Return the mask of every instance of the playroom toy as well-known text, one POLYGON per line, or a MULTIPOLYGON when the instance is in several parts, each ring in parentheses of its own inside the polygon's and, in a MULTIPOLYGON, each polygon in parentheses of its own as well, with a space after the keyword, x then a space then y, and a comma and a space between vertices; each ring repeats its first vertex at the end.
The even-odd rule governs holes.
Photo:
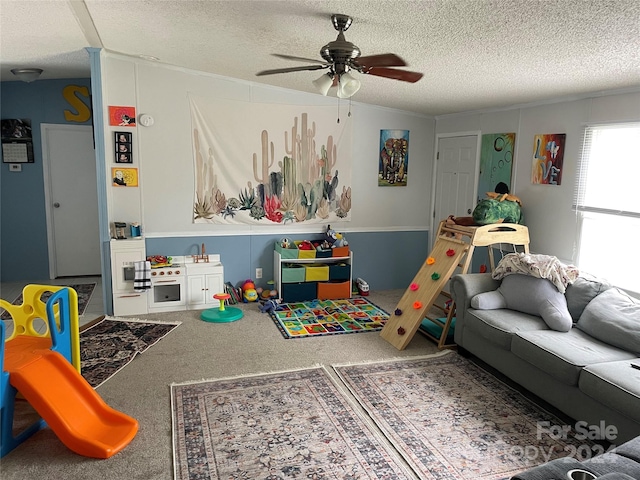
POLYGON ((421 327, 421 332, 438 344, 438 348, 448 348, 456 345, 446 343, 455 315, 456 308, 454 303, 449 303, 444 307, 435 301, 441 296, 451 301, 451 294, 444 289, 454 273, 467 273, 469 268, 475 247, 480 246, 488 247, 488 253, 491 270, 495 269, 494 256, 492 245, 506 243, 522 247, 527 254, 529 250, 529 237, 527 227, 518 224, 504 223, 481 226, 466 226, 450 223, 445 220, 440 222, 432 251, 427 258, 433 258, 435 262, 424 262, 414 279, 399 302, 396 309, 404 312, 403 316, 397 315, 391 317, 381 332, 383 338, 401 351, 406 347, 423 321, 434 322, 441 334, 436 337, 421 327), (446 315, 444 322, 442 317, 433 318, 427 314, 432 307, 442 310, 446 315), (415 284, 422 286, 417 291, 410 287, 415 284), (406 333, 402 335, 397 334, 400 326, 406 333))
POLYGON ((80 455, 97 458, 108 458, 123 449, 137 435, 138 421, 109 407, 80 374, 77 293, 72 288, 40 285, 27 285, 23 290, 23 304, 15 306, 1 299, 0 304, 12 317, 13 331, 7 338, 5 322, 1 322, 0 389, 1 424, 0 441, 0 457, 4 456, 37 431, 47 425, 69 449, 80 455), (13 429, 16 395, 20 392, 42 418, 15 435, 13 429), (46 333, 39 333, 36 329, 37 322, 46 320, 46 333), (45 304, 41 299, 43 294, 53 292, 45 304))
POLYGON ((219 309, 214 308, 205 310, 200 315, 201 320, 213 323, 226 323, 235 321, 240 319, 244 316, 242 310, 236 307, 225 307, 225 301, 229 299, 231 295, 227 293, 217 293, 212 296, 219 301, 219 309))
POLYGON ((368 283, 361 278, 357 278, 356 280, 356 284, 358 291, 361 296, 368 296, 369 294, 370 289, 368 283))

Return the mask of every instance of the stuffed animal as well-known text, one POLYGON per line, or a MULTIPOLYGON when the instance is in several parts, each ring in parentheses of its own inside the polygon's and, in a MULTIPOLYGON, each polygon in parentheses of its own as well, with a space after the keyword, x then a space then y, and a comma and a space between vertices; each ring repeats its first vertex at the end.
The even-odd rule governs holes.
POLYGON ((261 313, 269 313, 271 312, 280 310, 280 301, 276 299, 271 299, 262 303, 259 307, 261 313))

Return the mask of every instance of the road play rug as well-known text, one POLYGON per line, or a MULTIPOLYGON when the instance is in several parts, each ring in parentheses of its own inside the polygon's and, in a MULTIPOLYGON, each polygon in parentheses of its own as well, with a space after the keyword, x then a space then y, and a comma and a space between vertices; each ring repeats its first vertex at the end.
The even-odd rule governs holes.
POLYGON ((280 304, 279 309, 269 314, 282 334, 286 339, 352 333, 368 332, 381 330, 389 318, 389 313, 364 298, 358 297, 357 298, 333 300, 319 300, 280 304))
MULTIPOLYGON (((68 285, 69 287, 74 289, 77 293, 78 299, 78 315, 83 315, 87 307, 96 286, 96 283, 90 283, 86 284, 76 284, 68 285)), ((22 293, 12 302, 12 305, 20 305, 23 301, 23 297, 22 293)), ((12 319, 9 313, 3 310, 2 316, 0 314, 0 319, 5 320, 12 319)), ((42 294, 41 299, 45 303, 52 294, 52 292, 46 292, 42 294)))
POLYGON ((83 376, 91 386, 95 388, 101 385, 131 362, 137 354, 141 354, 159 341, 177 327, 181 322, 171 323, 125 318, 104 317, 104 319, 90 326, 80 332, 81 371, 83 376))

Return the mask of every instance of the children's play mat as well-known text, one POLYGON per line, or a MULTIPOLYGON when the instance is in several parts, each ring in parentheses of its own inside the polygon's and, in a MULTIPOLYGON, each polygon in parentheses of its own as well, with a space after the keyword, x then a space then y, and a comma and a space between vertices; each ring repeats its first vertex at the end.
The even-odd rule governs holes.
POLYGON ((285 338, 295 338, 376 331, 381 330, 389 318, 389 314, 382 309, 362 297, 334 300, 316 300, 312 301, 280 304, 277 311, 270 312, 270 316, 285 338))

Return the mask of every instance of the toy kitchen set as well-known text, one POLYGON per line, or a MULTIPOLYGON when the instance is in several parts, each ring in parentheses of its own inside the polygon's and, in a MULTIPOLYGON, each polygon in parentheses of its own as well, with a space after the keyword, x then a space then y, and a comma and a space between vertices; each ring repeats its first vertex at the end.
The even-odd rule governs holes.
POLYGON ((111 256, 113 311, 114 316, 124 316, 184 310, 198 310, 219 307, 219 301, 212 296, 224 292, 224 270, 219 254, 206 254, 204 243, 200 248, 200 252, 195 255, 180 256, 146 255, 145 242, 142 236, 111 239, 111 256), (145 261, 150 261, 151 270, 145 269, 145 261))

